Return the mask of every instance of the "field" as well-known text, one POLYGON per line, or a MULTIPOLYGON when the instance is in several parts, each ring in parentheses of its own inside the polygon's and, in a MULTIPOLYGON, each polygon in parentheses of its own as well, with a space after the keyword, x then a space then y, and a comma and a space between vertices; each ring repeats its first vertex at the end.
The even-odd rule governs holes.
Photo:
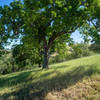
POLYGON ((71 60, 66 62, 50 65, 48 66, 51 68, 42 70, 41 68, 34 68, 31 70, 27 70, 0 76, 0 100, 100 100, 100 54, 96 55, 94 55, 89 57, 85 57, 74 60, 71 60))

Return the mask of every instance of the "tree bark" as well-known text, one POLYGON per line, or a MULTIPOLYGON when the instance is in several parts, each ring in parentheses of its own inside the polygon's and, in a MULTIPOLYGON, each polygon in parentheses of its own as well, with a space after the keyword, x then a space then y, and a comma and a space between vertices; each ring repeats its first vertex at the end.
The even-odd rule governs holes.
POLYGON ((45 68, 49 68, 48 67, 49 55, 48 48, 44 47, 44 51, 43 64, 43 69, 45 68))
POLYGON ((39 63, 38 65, 39 69, 41 67, 41 63, 39 63))

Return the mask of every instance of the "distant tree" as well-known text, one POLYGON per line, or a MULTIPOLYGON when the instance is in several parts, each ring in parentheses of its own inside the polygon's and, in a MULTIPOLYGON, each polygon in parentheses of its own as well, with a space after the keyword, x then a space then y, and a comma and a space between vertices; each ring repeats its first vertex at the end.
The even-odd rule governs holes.
POLYGON ((72 52, 72 56, 73 58, 77 58, 81 57, 88 56, 90 55, 89 46, 89 45, 83 43, 80 43, 72 45, 72 50, 73 48, 72 52))

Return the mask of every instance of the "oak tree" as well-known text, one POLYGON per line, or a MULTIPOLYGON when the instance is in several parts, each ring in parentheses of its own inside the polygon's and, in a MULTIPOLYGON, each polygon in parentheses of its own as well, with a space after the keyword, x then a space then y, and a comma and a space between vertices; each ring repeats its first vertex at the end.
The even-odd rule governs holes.
POLYGON ((65 44, 66 42, 71 40, 70 37, 71 33, 72 33, 76 30, 84 23, 90 18, 89 10, 91 9, 91 5, 93 5, 94 0, 25 0, 22 2, 19 0, 20 1, 15 1, 10 4, 9 6, 5 6, 0 8, 0 25, 3 27, 0 27, 0 34, 1 34, 6 38, 19 38, 20 36, 22 37, 22 41, 23 43, 26 41, 30 41, 30 43, 33 43, 33 46, 41 50, 41 51, 43 55, 43 68, 48 68, 48 66, 49 56, 52 48, 56 47, 57 44, 65 44))

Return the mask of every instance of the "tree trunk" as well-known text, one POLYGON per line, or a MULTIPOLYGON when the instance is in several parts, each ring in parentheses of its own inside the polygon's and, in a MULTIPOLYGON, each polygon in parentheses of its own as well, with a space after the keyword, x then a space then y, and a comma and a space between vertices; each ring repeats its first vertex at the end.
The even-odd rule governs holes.
POLYGON ((39 63, 38 67, 40 68, 41 67, 41 63, 39 63))
POLYGON ((44 52, 43 63, 43 69, 46 68, 48 68, 48 64, 49 58, 48 50, 45 46, 44 48, 44 52))

